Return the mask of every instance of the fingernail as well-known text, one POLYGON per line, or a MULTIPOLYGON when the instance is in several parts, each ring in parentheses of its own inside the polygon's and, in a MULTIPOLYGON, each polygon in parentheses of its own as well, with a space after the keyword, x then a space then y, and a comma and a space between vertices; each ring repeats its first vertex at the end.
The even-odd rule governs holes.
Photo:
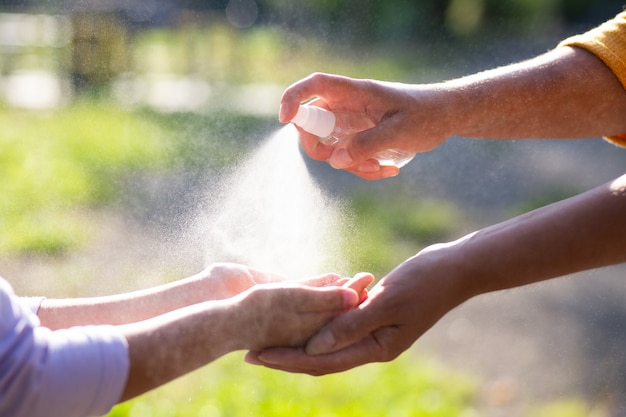
POLYGON ((269 355, 264 353, 265 352, 261 352, 257 357, 257 361, 255 362, 250 362, 248 363, 259 365, 263 365, 267 364, 271 365, 275 364, 279 364, 280 360, 279 360, 275 358, 270 354, 269 355))
POLYGON ((244 361, 249 364, 256 365, 262 365, 262 361, 261 361, 257 358, 255 358, 251 357, 247 355, 244 357, 244 361))
POLYGON ((340 169, 345 168, 352 165, 353 161, 346 149, 338 149, 331 154, 329 161, 330 165, 335 168, 340 169))
POLYGON ((381 177, 384 178, 394 177, 398 175, 399 173, 399 169, 396 167, 389 167, 385 169, 382 169, 381 173, 381 177))
POLYGON ((286 107, 281 104, 279 110, 279 121, 285 123, 289 121, 285 120, 287 111, 286 107))
POLYGON ((327 353, 331 351, 334 347, 336 343, 334 336, 331 331, 327 330, 323 330, 317 335, 312 338, 306 346, 305 350, 307 354, 312 355, 317 355, 327 353))
POLYGON ((361 172, 376 172, 380 170, 380 166, 377 162, 371 161, 365 161, 358 166, 358 171, 361 172))

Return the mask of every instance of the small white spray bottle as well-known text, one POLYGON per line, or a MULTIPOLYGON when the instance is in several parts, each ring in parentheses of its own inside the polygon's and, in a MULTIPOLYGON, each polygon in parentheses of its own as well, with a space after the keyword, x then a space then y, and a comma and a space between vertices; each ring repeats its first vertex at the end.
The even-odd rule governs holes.
MULTIPOLYGON (((331 146, 336 144, 345 137, 370 128, 374 126, 373 122, 367 118, 351 113, 334 113, 328 110, 315 106, 301 105, 296 116, 290 121, 309 133, 318 136, 321 143, 331 146)), ((405 165, 415 157, 414 153, 397 149, 387 149, 376 154, 374 158, 379 162, 381 166, 395 166, 399 168, 405 165)))

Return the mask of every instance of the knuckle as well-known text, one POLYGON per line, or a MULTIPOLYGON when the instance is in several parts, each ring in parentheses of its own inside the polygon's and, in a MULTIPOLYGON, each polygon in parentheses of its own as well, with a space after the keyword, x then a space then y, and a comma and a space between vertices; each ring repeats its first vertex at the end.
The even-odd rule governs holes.
POLYGON ((321 72, 313 72, 310 76, 309 78, 311 81, 318 82, 323 80, 326 78, 326 74, 325 74, 321 72))

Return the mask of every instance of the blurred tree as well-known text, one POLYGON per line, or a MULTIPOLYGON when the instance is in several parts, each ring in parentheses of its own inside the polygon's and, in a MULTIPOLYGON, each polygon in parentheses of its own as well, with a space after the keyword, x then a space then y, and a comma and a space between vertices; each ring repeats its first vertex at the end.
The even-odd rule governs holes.
POLYGON ((126 28, 115 15, 107 13, 77 13, 72 16, 72 37, 71 42, 72 46, 71 75, 74 87, 79 92, 87 88, 105 88, 112 79, 127 69, 129 54, 126 28))
POLYGON ((446 9, 445 20, 446 28, 456 35, 462 36, 472 34, 479 30, 485 17, 486 8, 486 4, 485 0, 451 0, 446 9))
MULTIPOLYGON (((275 24, 293 31, 351 42, 393 41, 402 39, 413 40, 444 34, 459 36, 469 36, 477 32, 504 29, 524 32, 548 29, 555 24, 596 23, 617 13, 624 5, 624 0, 385 0, 311 0, 307 2, 295 2, 288 0, 246 0, 255 4, 259 12, 258 24, 275 24)), ((239 0, 145 0, 139 1, 117 0, 0 0, 0 7, 15 9, 31 8, 70 11, 75 9, 116 10, 123 11, 132 18, 140 8, 152 10, 149 16, 153 24, 162 24, 164 20, 155 18, 179 9, 222 12, 239 0)))
POLYGON ((259 0, 260 5, 268 10, 268 15, 276 16, 291 30, 346 42, 360 42, 414 40, 443 35, 466 36, 497 30, 513 33, 541 33, 567 24, 588 21, 596 23, 617 13, 622 8, 623 0, 424 0, 417 1, 405 0, 314 0, 304 3, 295 3, 288 0, 259 0))
POLYGON ((263 0, 269 13, 279 16, 289 29, 304 33, 349 43, 368 43, 378 41, 409 40, 439 32, 442 25, 446 2, 431 0, 414 1, 408 0, 392 0, 388 1, 372 0, 314 0, 304 3, 296 3, 286 0, 263 0))
POLYGON ((608 19, 625 7, 626 3, 622 0, 598 0, 594 1, 584 0, 561 0, 561 11, 565 20, 571 24, 577 24, 582 23, 595 25, 601 20, 608 19))

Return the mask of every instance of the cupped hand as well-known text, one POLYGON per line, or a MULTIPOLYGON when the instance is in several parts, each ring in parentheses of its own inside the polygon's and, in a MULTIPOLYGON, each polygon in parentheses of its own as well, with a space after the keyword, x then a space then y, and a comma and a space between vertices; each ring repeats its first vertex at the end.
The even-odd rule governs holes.
POLYGON ((360 274, 351 279, 341 278, 333 281, 330 275, 299 281, 289 281, 256 285, 240 295, 241 310, 243 318, 240 330, 250 334, 247 348, 260 349, 275 346, 302 346, 317 331, 331 319, 356 307, 367 295, 366 287, 374 280, 370 274, 360 274))
POLYGON ((364 273, 358 275, 351 279, 343 277, 335 273, 327 273, 316 276, 293 280, 289 281, 287 277, 283 275, 253 268, 242 264, 224 262, 212 264, 191 279, 202 280, 208 293, 207 298, 215 300, 232 297, 259 284, 278 283, 287 281, 304 285, 317 287, 330 286, 346 286, 354 289, 360 295, 368 285, 375 279, 370 274, 364 273))
POLYGON ((326 161, 335 168, 346 170, 367 180, 375 180, 397 175, 400 169, 394 166, 380 166, 373 156, 380 151, 393 148, 416 152, 423 152, 433 149, 446 139, 447 123, 442 113, 441 88, 357 79, 328 74, 316 73, 288 87, 283 94, 279 116, 281 122, 289 122, 295 115, 300 104, 309 100, 316 99, 308 104, 320 106, 336 112, 351 112, 366 116, 374 123, 374 127, 345 138, 335 146, 328 146, 320 143, 319 138, 300 129, 300 139, 303 149, 312 159, 326 161))
POLYGON ((246 362, 286 371, 318 375, 344 371, 366 363, 391 361, 406 350, 425 332, 445 314, 465 299, 454 283, 457 276, 445 264, 439 251, 427 251, 410 258, 381 280, 369 293, 368 299, 356 308, 336 317, 312 337, 304 348, 277 348, 247 352, 246 362))

